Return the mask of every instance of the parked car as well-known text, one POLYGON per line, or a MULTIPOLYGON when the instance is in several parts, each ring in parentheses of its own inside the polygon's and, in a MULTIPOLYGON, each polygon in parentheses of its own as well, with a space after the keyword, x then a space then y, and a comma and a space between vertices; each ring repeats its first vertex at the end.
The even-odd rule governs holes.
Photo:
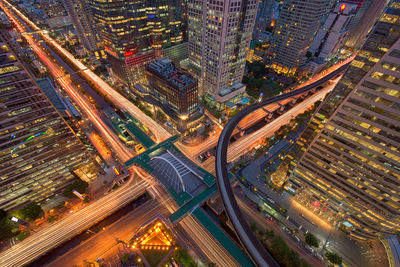
POLYGON ((308 245, 305 245, 305 247, 312 255, 314 253, 314 249, 308 245))

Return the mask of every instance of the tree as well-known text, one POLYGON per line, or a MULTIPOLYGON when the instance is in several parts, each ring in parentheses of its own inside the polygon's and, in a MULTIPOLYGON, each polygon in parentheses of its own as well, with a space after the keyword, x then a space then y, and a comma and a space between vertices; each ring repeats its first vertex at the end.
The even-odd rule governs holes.
POLYGON ((175 250, 173 255, 174 257, 178 262, 179 263, 186 267, 186 266, 191 267, 195 267, 197 266, 196 262, 192 259, 185 249, 181 248, 177 248, 179 249, 175 250))
POLYGON ((248 69, 249 73, 253 73, 253 75, 255 78, 259 78, 266 74, 267 73, 267 69, 265 68, 265 64, 259 61, 255 61, 255 62, 247 64, 248 69))
POLYGON ((319 241, 314 235, 309 232, 308 232, 305 237, 305 241, 309 246, 314 247, 318 247, 319 245, 319 241))
POLYGON ((342 259, 338 254, 331 252, 327 252, 325 255, 330 262, 334 264, 339 265, 342 263, 342 259))
POLYGON ((254 232, 256 232, 257 228, 257 226, 255 222, 251 222, 250 225, 251 230, 254 232))
POLYGON ((56 216, 52 215, 46 220, 50 223, 52 223, 57 219, 56 216))
POLYGON ((219 118, 223 117, 222 116, 221 112, 215 112, 214 114, 215 118, 219 119, 219 118))
POLYGON ((13 235, 13 228, 12 223, 8 218, 4 217, 4 218, 0 220, 0 240, 1 240, 12 237, 13 235))
POLYGON ((77 180, 68 186, 66 188, 63 193, 63 195, 69 198, 76 197, 72 192, 75 190, 82 194, 87 192, 88 187, 88 183, 79 179, 77 179, 77 180))
POLYGON ((29 204, 21 209, 22 215, 23 215, 23 219, 28 219, 32 221, 44 216, 44 212, 41 207, 38 203, 33 202, 29 204))
POLYGON ((85 196, 84 200, 82 201, 85 203, 90 203, 91 199, 89 196, 85 196))
POLYGON ((18 241, 21 241, 26 238, 30 235, 29 231, 25 230, 24 230, 20 232, 17 236, 18 241))
POLYGON ((3 220, 1 219, 6 218, 7 213, 3 210, 1 208, 0 210, 0 220, 3 220))
POLYGON ((122 257, 121 260, 123 264, 126 264, 127 263, 130 256, 130 254, 129 253, 125 253, 122 257))
POLYGON ((270 230, 266 229, 265 234, 266 238, 270 238, 274 237, 275 234, 273 230, 270 230))

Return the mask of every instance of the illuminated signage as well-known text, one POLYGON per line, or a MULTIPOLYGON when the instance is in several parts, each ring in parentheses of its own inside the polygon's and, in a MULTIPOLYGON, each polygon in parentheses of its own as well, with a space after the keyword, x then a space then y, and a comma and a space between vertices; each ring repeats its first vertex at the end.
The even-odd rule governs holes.
POLYGON ((110 54, 117 58, 118 58, 118 54, 114 51, 109 48, 110 47, 105 46, 105 51, 110 54))
POLYGON ((346 7, 346 4, 342 4, 340 7, 340 11, 342 12, 346 7))
POLYGON ((133 51, 127 51, 129 52, 125 52, 124 55, 126 57, 128 57, 133 55, 136 53, 133 51))

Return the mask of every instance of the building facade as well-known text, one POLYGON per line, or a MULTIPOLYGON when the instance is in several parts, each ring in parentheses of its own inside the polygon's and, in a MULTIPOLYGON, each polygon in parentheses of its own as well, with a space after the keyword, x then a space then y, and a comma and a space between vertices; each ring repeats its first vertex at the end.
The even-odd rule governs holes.
POLYGON ((180 132, 185 132, 190 127, 197 126, 199 125, 192 125, 192 122, 197 121, 202 118, 202 111, 198 102, 198 81, 191 75, 182 71, 174 65, 171 59, 160 58, 147 66, 147 77, 150 88, 150 95, 160 103, 158 105, 163 111, 172 121, 172 122, 180 132))
POLYGON ((1 36, 0 53, 0 209, 9 210, 23 205, 32 201, 39 202, 47 199, 60 191, 76 178, 74 172, 93 162, 91 155, 71 129, 66 123, 46 96, 19 62, 7 43, 1 36))
POLYGON ((345 74, 317 112, 297 143, 292 162, 295 167, 290 176, 290 180, 297 193, 296 199, 330 223, 348 231, 353 237, 368 238, 383 234, 398 234, 400 229, 400 81, 400 0, 391 2, 361 50, 345 74))
POLYGON ((271 0, 261 0, 258 9, 252 38, 255 39, 262 40, 263 35, 267 28, 271 31, 268 32, 271 32, 274 27, 276 23, 276 21, 279 15, 279 1, 271 0))
POLYGON ((333 57, 344 44, 345 39, 348 33, 349 27, 356 13, 358 5, 354 4, 350 4, 343 2, 338 2, 333 10, 329 14, 324 24, 319 30, 316 35, 309 50, 315 57, 319 57, 325 60, 328 60, 333 57))
POLYGON ((161 0, 131 0, 127 1, 119 0, 113 1, 89 0, 97 27, 100 33, 114 77, 126 84, 132 84, 138 82, 145 82, 145 66, 156 58, 162 57, 162 49, 181 43, 184 39, 182 31, 182 12, 183 8, 182 1, 178 0, 171 1, 161 0))
POLYGON ((258 6, 258 0, 231 0, 225 1, 219 0, 215 1, 207 0, 189 0, 187 5, 188 17, 189 67, 200 79, 201 91, 210 95, 218 102, 223 102, 236 96, 245 90, 245 86, 241 83, 244 72, 247 50, 250 43, 258 6))
POLYGON ((149 81, 150 87, 156 91, 155 93, 158 97, 160 99, 171 107, 181 116, 188 116, 198 108, 198 84, 196 79, 189 74, 183 72, 174 66, 171 60, 163 58, 161 58, 154 62, 149 64, 147 68, 147 78, 149 81))
MULTIPOLYGON (((63 0, 64 5, 73 24, 80 42, 84 47, 87 50, 93 53, 99 50, 100 42, 100 37, 94 22, 92 13, 87 0, 63 0)), ((101 55, 96 55, 99 57, 101 55)))
POLYGON ((276 71, 284 73, 295 73, 299 67, 303 65, 307 60, 307 53, 312 43, 314 36, 320 27, 321 20, 331 5, 331 0, 285 0, 280 11, 275 30, 271 42, 273 55, 270 61, 270 64, 276 71))
POLYGON ((349 33, 346 42, 346 46, 351 48, 358 49, 364 42, 367 35, 381 14, 388 0, 364 0, 366 1, 358 0, 354 0, 352 1, 348 0, 345 2, 356 2, 359 7, 355 16, 349 26, 349 33))
MULTIPOLYGON (((40 1, 37 3, 42 11, 43 9, 46 21, 50 28, 61 28, 66 26, 71 25, 71 20, 68 16, 68 14, 65 9, 63 5, 62 0, 56 0, 52 1, 40 1)), ((42 21, 43 17, 41 20, 42 21)))

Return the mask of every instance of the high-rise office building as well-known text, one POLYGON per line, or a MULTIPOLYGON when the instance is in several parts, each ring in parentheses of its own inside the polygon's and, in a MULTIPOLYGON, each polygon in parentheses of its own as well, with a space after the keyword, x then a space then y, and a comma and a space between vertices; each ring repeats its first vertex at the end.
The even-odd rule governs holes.
POLYGON ((258 5, 258 0, 189 0, 187 5, 188 15, 188 26, 189 58, 190 68, 196 72, 199 78, 203 93, 207 93, 218 102, 223 102, 236 96, 244 91, 245 87, 241 82, 243 76, 247 51, 250 43, 258 5))
POLYGON ((149 83, 151 87, 163 102, 170 106, 179 116, 184 116, 189 117, 191 113, 198 108, 198 95, 197 91, 198 89, 197 80, 188 74, 175 67, 175 66, 170 59, 161 58, 154 62, 149 64, 147 68, 147 78, 149 79, 149 83))
POLYGON ((378 18, 381 14, 384 7, 388 0, 364 0, 366 1, 358 0, 348 0, 345 2, 358 2, 358 8, 357 12, 349 26, 349 33, 346 42, 346 46, 357 49, 363 44, 368 33, 378 18))
POLYGON ((118 0, 114 1, 90 0, 90 4, 96 24, 98 29, 112 70, 113 76, 122 82, 129 84, 138 81, 144 77, 143 67, 139 67, 144 65, 154 58, 154 54, 151 45, 149 30, 147 25, 146 0, 132 1, 118 0))
POLYGON ((345 2, 337 2, 335 7, 329 14, 322 27, 320 28, 315 36, 311 46, 309 50, 315 57, 319 57, 325 60, 329 59, 334 56, 339 49, 344 46, 344 42, 345 38, 348 33, 349 27, 356 13, 358 5, 354 4, 350 4, 345 2))
POLYGON ((162 53, 162 49, 168 48, 175 45, 182 43, 184 39, 183 33, 181 28, 183 23, 182 19, 183 10, 182 1, 178 0, 147 0, 146 8, 146 12, 148 19, 147 25, 148 25, 152 42, 152 46, 156 53, 162 53))
POLYGON ((288 73, 295 73, 299 67, 305 63, 307 59, 306 54, 312 43, 314 36, 320 27, 321 20, 329 9, 331 4, 331 0, 285 0, 280 11, 275 30, 271 42, 273 55, 270 62, 271 67, 272 67, 279 72, 288 73))
MULTIPOLYGON (((258 11, 257 12, 253 34, 252 38, 255 39, 262 39, 261 36, 266 30, 267 29, 272 30, 274 27, 279 14, 279 1, 273 0, 261 0, 259 3, 258 11)), ((272 34, 271 30, 269 33, 272 34)))
POLYGON ((58 193, 74 179, 76 172, 81 172, 93 162, 91 155, 71 129, 66 123, 46 96, 19 62, 6 40, 1 35, 0 48, 0 209, 9 210, 22 205, 30 201, 42 201, 58 193))
POLYGON ((66 10, 67 10, 68 14, 71 19, 79 39, 84 48, 91 52, 99 51, 100 38, 95 25, 91 11, 88 4, 88 0, 63 0, 64 5, 66 10))
POLYGON ((180 0, 169 1, 163 0, 130 0, 126 1, 120 0, 113 1, 89 0, 92 10, 94 18, 102 39, 114 77, 127 84, 132 84, 136 82, 145 82, 145 66, 154 59, 162 56, 162 49, 176 44, 180 44, 184 39, 181 26, 182 24, 181 16, 183 6, 180 0))
POLYGON ((297 193, 296 198, 314 212, 332 224, 350 232, 355 237, 366 238, 388 233, 398 233, 400 229, 400 62, 400 1, 396 0, 390 3, 388 8, 378 22, 361 50, 338 84, 320 107, 307 128, 297 143, 297 150, 293 151, 297 157, 293 162, 294 169, 291 174, 290 180, 297 193))

